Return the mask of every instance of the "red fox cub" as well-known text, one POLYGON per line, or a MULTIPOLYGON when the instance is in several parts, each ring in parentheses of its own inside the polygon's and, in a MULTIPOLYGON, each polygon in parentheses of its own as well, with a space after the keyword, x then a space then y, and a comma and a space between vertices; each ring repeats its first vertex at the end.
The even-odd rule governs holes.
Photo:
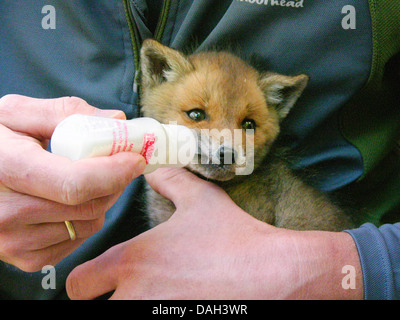
MULTIPOLYGON (((236 56, 226 52, 204 52, 186 56, 151 39, 144 41, 141 51, 141 102, 143 115, 167 124, 172 121, 195 130, 202 139, 198 143, 198 159, 186 167, 190 171, 221 186, 238 206, 258 219, 278 227, 300 230, 325 230, 338 231, 353 227, 352 221, 323 194, 307 185, 294 175, 273 144, 279 133, 281 120, 285 118, 306 86, 309 78, 305 75, 287 76, 274 73, 260 73, 236 56), (221 140, 221 131, 232 133, 228 139, 225 134, 221 140), (251 170, 246 172, 251 161, 251 170)), ((147 213, 152 227, 167 220, 175 210, 174 204, 147 187, 147 213)))

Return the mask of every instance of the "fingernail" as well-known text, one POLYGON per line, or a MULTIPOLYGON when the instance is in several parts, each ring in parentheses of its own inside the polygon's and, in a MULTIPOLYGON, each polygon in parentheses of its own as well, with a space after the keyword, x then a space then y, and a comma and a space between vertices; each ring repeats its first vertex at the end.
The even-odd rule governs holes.
POLYGON ((97 109, 95 115, 97 116, 110 118, 123 119, 123 120, 126 119, 126 116, 124 112, 120 110, 104 109, 97 109))

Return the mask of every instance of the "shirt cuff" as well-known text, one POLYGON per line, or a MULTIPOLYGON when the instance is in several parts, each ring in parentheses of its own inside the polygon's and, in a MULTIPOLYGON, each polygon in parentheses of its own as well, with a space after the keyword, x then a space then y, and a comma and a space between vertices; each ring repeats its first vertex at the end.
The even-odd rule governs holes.
POLYGON ((379 228, 370 223, 366 223, 359 228, 351 230, 344 230, 354 238, 359 255, 363 274, 364 288, 364 299, 369 300, 390 300, 399 299, 400 277, 400 223, 389 225, 384 225, 379 228))

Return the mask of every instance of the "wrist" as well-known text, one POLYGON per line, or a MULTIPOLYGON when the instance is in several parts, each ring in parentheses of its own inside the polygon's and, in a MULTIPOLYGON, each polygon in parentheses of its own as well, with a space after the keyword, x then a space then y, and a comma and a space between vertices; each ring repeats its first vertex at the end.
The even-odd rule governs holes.
POLYGON ((308 232, 299 232, 300 242, 304 244, 299 246, 304 252, 299 251, 299 263, 305 275, 305 281, 301 284, 302 288, 300 296, 301 299, 338 299, 342 300, 359 299, 363 299, 363 280, 361 267, 357 249, 353 239, 350 235, 344 232, 334 232, 310 231, 308 232))
POLYGON ((339 279, 341 283, 338 293, 338 299, 355 299, 359 300, 364 298, 364 293, 363 276, 360 259, 356 245, 351 235, 345 232, 341 232, 339 233, 333 233, 334 239, 332 241, 335 248, 336 255, 335 259, 336 263, 336 270, 340 270, 339 279))
POLYGON ((267 246, 274 246, 274 251, 280 253, 273 255, 274 261, 260 254, 260 261, 264 261, 265 265, 264 269, 259 266, 258 270, 264 270, 263 274, 258 278, 264 288, 271 288, 271 283, 278 282, 279 290, 274 293, 270 292, 272 299, 326 299, 330 300, 337 299, 363 299, 363 283, 361 266, 356 246, 351 236, 344 232, 304 231, 296 231, 281 229, 275 229, 272 233, 270 228, 260 248, 267 246))

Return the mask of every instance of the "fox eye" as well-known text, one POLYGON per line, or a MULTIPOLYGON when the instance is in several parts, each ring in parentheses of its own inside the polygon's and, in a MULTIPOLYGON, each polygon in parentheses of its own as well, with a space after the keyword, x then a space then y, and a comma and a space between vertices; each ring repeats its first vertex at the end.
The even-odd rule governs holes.
POLYGON ((193 109, 186 112, 186 113, 191 120, 198 122, 204 120, 206 118, 206 114, 204 110, 200 109, 193 109))
POLYGON ((243 120, 241 125, 243 130, 251 129, 255 130, 256 128, 256 124, 254 120, 250 119, 247 119, 247 118, 243 120))

